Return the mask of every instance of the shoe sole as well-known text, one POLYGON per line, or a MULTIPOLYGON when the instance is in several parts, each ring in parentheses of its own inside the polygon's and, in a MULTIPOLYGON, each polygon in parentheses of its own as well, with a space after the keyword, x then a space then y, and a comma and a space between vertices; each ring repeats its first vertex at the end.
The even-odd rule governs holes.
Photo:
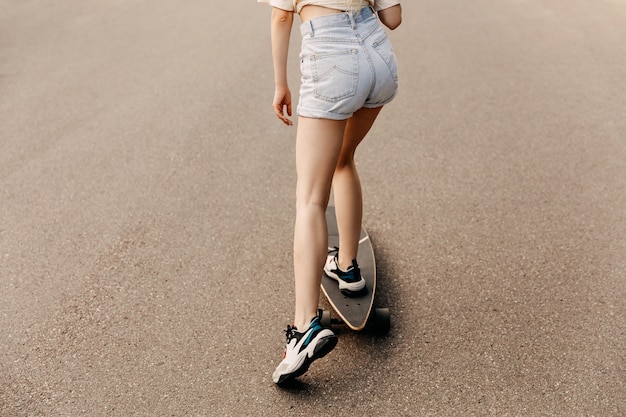
POLYGON ((275 383, 278 385, 282 385, 302 375, 307 372, 310 366, 314 361, 323 357, 332 351, 338 342, 337 336, 333 335, 331 336, 327 336, 319 340, 315 348, 312 356, 310 357, 306 355, 304 362, 298 369, 290 373, 281 375, 275 383))

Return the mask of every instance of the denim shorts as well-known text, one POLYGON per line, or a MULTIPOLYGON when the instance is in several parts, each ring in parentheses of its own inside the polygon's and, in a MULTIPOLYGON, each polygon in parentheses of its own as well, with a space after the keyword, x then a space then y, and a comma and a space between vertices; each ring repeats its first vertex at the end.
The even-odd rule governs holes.
POLYGON ((395 96, 398 88, 398 70, 396 58, 390 42, 372 7, 366 7, 357 12, 345 12, 322 16, 310 20, 301 25, 302 45, 300 54, 301 82, 298 115, 305 117, 344 120, 349 118, 362 107, 377 108, 389 103, 395 96))

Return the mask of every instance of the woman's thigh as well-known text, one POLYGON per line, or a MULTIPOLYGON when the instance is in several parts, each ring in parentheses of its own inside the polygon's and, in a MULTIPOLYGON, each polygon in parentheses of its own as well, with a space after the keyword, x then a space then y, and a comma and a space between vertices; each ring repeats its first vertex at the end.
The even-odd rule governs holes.
POLYGON ((346 121, 341 120, 318 119, 303 117, 299 117, 296 144, 297 193, 298 204, 315 204, 325 207, 328 203, 333 175, 342 145, 346 121))

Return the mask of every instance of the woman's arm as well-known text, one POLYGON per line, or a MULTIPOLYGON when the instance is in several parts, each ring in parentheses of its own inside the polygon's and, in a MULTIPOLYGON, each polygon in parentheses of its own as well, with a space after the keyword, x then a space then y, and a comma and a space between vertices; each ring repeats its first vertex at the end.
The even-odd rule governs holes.
POLYGON ((275 79, 275 93, 273 105, 277 117, 287 125, 292 125, 293 123, 284 113, 285 106, 288 116, 292 115, 291 93, 288 85, 287 74, 287 61, 290 38, 291 31, 294 17, 292 12, 272 7, 271 24, 272 53, 275 79))
POLYGON ((401 24, 402 20, 402 11, 401 6, 402 5, 398 4, 393 6, 379 11, 378 15, 381 22, 390 29, 393 30, 397 28, 401 24))

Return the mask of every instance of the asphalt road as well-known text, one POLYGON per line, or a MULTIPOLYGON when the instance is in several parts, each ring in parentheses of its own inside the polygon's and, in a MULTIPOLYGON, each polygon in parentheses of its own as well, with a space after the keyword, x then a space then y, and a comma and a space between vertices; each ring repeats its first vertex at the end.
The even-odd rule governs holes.
MULTIPOLYGON (((339 329, 339 346, 290 389, 277 389, 269 378, 282 353, 285 327, 292 315, 291 233, 294 214, 294 129, 281 126, 270 107, 273 92, 267 7, 251 1, 227 1, 219 8, 207 1, 85 0, 2 0, 0 7, 0 416, 626 416, 626 19, 626 2, 615 0, 541 0, 409 1, 404 6, 404 24, 391 35, 400 61, 401 94, 385 111, 358 155, 365 196, 365 222, 375 247, 381 284, 378 305, 392 309, 392 329, 387 338, 339 329)), ((290 69, 294 94, 298 83, 298 33, 294 30, 290 69)))

